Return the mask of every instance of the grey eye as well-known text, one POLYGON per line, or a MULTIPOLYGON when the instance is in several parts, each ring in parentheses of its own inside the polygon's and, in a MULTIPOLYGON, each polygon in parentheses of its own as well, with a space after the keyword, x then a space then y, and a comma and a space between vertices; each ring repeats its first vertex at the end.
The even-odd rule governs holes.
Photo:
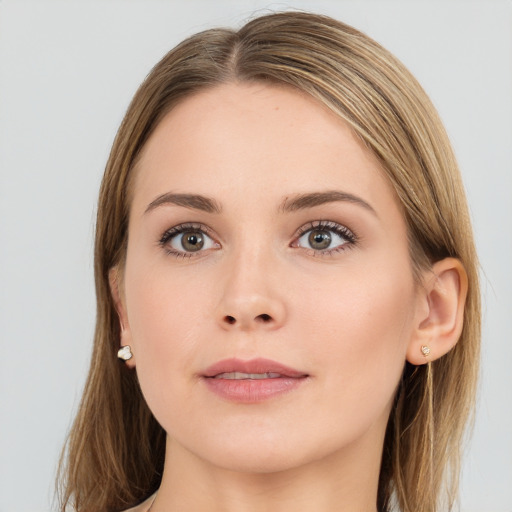
POLYGON ((322 230, 316 229, 311 231, 310 232, 308 238, 308 242, 311 248, 318 250, 322 250, 326 249, 330 246, 332 239, 331 234, 326 230, 322 230))

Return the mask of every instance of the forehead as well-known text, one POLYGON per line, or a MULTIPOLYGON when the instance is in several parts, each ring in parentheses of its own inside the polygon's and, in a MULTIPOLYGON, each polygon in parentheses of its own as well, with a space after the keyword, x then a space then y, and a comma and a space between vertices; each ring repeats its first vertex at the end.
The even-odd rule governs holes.
POLYGON ((213 190, 225 195, 230 191, 249 200, 252 196, 271 195, 281 198, 289 193, 301 193, 336 187, 363 194, 371 201, 384 194, 395 195, 375 156, 367 149, 344 121, 307 94, 286 86, 243 84, 225 84, 202 91, 186 99, 173 108, 158 125, 146 144, 137 163, 133 194, 134 203, 171 190, 178 192, 194 192, 210 195, 213 190))

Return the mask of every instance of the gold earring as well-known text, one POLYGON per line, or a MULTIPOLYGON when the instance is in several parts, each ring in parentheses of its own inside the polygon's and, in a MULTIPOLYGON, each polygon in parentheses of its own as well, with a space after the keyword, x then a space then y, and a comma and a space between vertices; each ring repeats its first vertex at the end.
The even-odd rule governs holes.
POLYGON ((424 357, 427 357, 429 355, 431 351, 429 347, 425 345, 424 344, 421 348, 421 351, 424 357))
POLYGON ((131 351, 131 346, 127 345, 122 347, 122 348, 118 350, 117 357, 122 360, 127 361, 133 357, 133 355, 131 351))

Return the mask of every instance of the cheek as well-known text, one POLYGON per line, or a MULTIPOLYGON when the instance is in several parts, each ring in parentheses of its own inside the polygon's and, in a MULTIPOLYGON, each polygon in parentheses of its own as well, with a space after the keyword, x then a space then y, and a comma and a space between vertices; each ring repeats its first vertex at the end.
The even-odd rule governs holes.
POLYGON ((201 327, 204 323, 201 319, 206 308, 205 300, 208 294, 200 293, 191 283, 171 275, 162 268, 155 265, 152 269, 142 272, 135 270, 131 273, 128 267, 126 277, 126 291, 129 325, 136 361, 136 368, 141 387, 152 409, 157 410, 165 410, 173 396, 185 395, 189 392, 188 383, 182 376, 184 367, 191 371, 188 377, 192 378, 192 372, 199 341, 201 327))
MULTIPOLYGON (((350 352, 359 352, 368 348, 378 349, 379 347, 391 349, 393 345, 399 342, 412 319, 414 310, 414 287, 412 279, 409 275, 390 271, 389 267, 384 271, 358 271, 352 268, 338 272, 331 272, 329 278, 320 281, 312 279, 310 283, 301 283, 300 289, 302 293, 293 293, 298 298, 297 317, 303 319, 303 325, 310 330, 312 339, 316 339, 321 335, 329 339, 336 339, 342 342, 344 349, 350 352)), ((325 348, 340 346, 337 341, 332 347, 328 342, 325 348)))
MULTIPOLYGON (((130 326, 135 344, 142 343, 146 352, 154 349, 169 350, 171 345, 187 345, 198 326, 197 318, 204 310, 204 302, 208 297, 200 285, 200 280, 192 273, 185 271, 175 271, 176 263, 171 256, 156 254, 152 251, 135 247, 132 252, 128 252, 125 281, 128 315, 130 326)), ((145 240, 138 244, 143 247, 150 244, 145 240)))
POLYGON ((344 403, 344 407, 352 408, 353 413, 360 411, 362 404, 373 404, 378 408, 387 405, 392 397, 405 363, 406 350, 412 334, 414 305, 414 285, 411 277, 400 272, 392 272, 388 266, 387 271, 340 273, 339 279, 334 276, 323 288, 312 293, 303 292, 300 296, 303 300, 297 317, 305 319, 302 323, 303 338, 308 346, 308 351, 324 385, 331 392, 324 395, 344 403))

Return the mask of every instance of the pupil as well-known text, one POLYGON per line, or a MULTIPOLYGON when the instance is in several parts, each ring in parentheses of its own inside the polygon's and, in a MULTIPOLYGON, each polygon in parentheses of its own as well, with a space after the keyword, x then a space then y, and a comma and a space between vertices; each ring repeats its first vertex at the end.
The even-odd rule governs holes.
POLYGON ((324 230, 315 230, 310 233, 309 238, 309 242, 312 248, 319 250, 328 248, 331 243, 331 236, 329 232, 324 230))
POLYGON ((183 235, 182 240, 182 245, 185 250, 194 252, 200 250, 204 244, 204 240, 202 234, 198 232, 190 232, 192 233, 187 233, 183 235))

